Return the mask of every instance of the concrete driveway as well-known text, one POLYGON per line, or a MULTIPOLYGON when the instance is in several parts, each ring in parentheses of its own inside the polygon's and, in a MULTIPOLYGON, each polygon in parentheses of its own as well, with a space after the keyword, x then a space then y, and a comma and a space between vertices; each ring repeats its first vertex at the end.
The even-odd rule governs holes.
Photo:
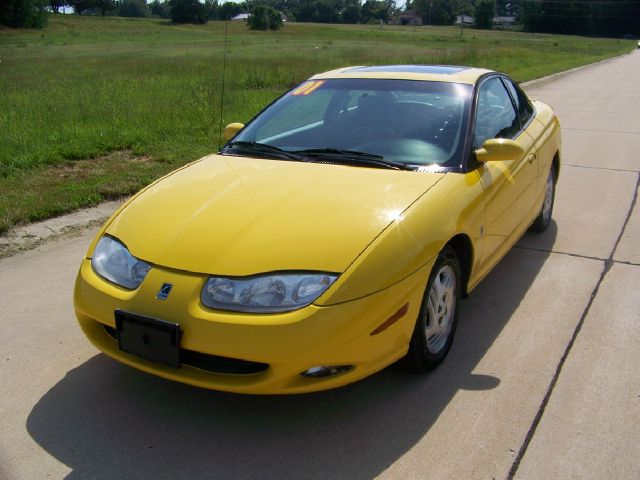
POLYGON ((158 379, 113 362, 90 346, 75 323, 71 300, 75 271, 95 230, 0 261, 0 418, 0 479, 78 478, 113 479, 161 478, 280 479, 441 479, 640 478, 640 293, 640 208, 636 204, 640 174, 640 53, 633 53, 527 89, 531 95, 554 105, 563 123, 564 163, 558 187, 554 223, 544 235, 527 234, 463 305, 462 321, 449 359, 430 376, 411 376, 392 367, 371 378, 339 390, 295 397, 252 397, 206 391, 158 379))

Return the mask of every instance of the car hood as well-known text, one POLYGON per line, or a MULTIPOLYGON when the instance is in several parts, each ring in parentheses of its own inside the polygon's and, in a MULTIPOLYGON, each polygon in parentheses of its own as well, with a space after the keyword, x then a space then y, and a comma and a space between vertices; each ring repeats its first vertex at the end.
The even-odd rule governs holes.
POLYGON ((121 240, 134 256, 157 265, 198 273, 236 276, 283 270, 311 270, 342 273, 384 228, 442 177, 443 173, 426 173, 336 165, 215 155, 211 155, 175 172, 149 187, 134 199, 113 219, 105 232, 121 240))

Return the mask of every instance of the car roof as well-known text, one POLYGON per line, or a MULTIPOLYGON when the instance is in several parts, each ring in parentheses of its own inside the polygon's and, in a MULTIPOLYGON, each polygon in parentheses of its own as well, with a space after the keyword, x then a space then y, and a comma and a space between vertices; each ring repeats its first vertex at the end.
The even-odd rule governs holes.
POLYGON ((493 71, 489 70, 469 67, 440 65, 384 65, 382 66, 355 66, 342 68, 315 75, 311 78, 315 80, 324 79, 336 79, 345 78, 356 79, 360 78, 383 79, 418 80, 470 84, 475 84, 480 77, 493 71))

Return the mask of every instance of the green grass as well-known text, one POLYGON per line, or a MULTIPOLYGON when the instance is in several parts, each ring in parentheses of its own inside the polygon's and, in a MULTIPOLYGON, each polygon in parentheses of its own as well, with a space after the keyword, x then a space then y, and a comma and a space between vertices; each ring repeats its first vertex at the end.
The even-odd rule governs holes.
MULTIPOLYGON (((219 129, 225 23, 212 22, 204 26, 176 26, 161 20, 62 16, 51 16, 48 28, 38 31, 0 30, 0 233, 16 224, 41 219, 132 192, 170 170, 217 149, 220 142, 219 129)), ((229 23, 225 102, 221 123, 249 120, 258 110, 291 86, 319 71, 350 65, 394 63, 432 63, 480 66, 504 71, 521 82, 627 52, 636 46, 632 41, 475 30, 440 27, 421 28, 303 24, 288 24, 279 32, 251 32, 242 23, 229 23)))

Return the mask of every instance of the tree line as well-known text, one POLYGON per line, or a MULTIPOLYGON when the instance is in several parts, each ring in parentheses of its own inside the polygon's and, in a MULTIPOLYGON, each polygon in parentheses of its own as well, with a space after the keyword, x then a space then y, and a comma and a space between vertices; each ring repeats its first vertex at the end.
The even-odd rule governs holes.
POLYGON ((632 36, 636 38, 640 37, 640 0, 520 0, 520 20, 526 31, 536 32, 557 33, 583 35, 614 36, 632 36))
POLYGON ((66 5, 72 7, 76 15, 116 15, 128 17, 140 17, 153 16, 170 19, 178 23, 205 23, 210 20, 227 20, 242 12, 251 13, 253 18, 249 23, 252 28, 267 29, 279 28, 282 19, 289 21, 325 23, 388 23, 393 16, 405 11, 411 11, 420 16, 424 25, 451 25, 461 15, 474 18, 475 27, 492 29, 494 16, 513 17, 525 31, 590 35, 613 36, 629 35, 640 36, 640 0, 408 0, 401 10, 393 0, 247 0, 243 3, 224 2, 220 3, 216 0, 153 0, 150 4, 143 0, 3 0, 4 6, 0 11, 0 24, 16 27, 41 28, 46 24, 47 12, 57 13, 66 5))
MULTIPOLYGON (((203 23, 209 20, 226 20, 242 12, 253 13, 256 9, 259 14, 265 9, 278 11, 287 21, 326 23, 344 23, 348 24, 388 22, 393 15, 412 9, 424 17, 424 22, 436 25, 447 25, 452 24, 457 14, 473 15, 475 11, 491 5, 491 15, 493 15, 493 5, 512 5, 506 0, 409 0, 403 9, 398 8, 394 0, 249 0, 241 3, 229 2, 220 3, 216 0, 154 0, 147 4, 146 0, 3 0, 9 4, 5 12, 7 17, 12 17, 11 13, 33 11, 33 18, 48 11, 58 13, 67 6, 72 7, 75 14, 82 15, 116 15, 128 17, 156 16, 162 18, 170 18, 177 22, 203 23)), ((12 26, 38 27, 37 22, 24 18, 14 18, 13 21, 4 21, 0 22, 12 26)), ((42 17, 42 22, 46 22, 46 17, 42 17)))

